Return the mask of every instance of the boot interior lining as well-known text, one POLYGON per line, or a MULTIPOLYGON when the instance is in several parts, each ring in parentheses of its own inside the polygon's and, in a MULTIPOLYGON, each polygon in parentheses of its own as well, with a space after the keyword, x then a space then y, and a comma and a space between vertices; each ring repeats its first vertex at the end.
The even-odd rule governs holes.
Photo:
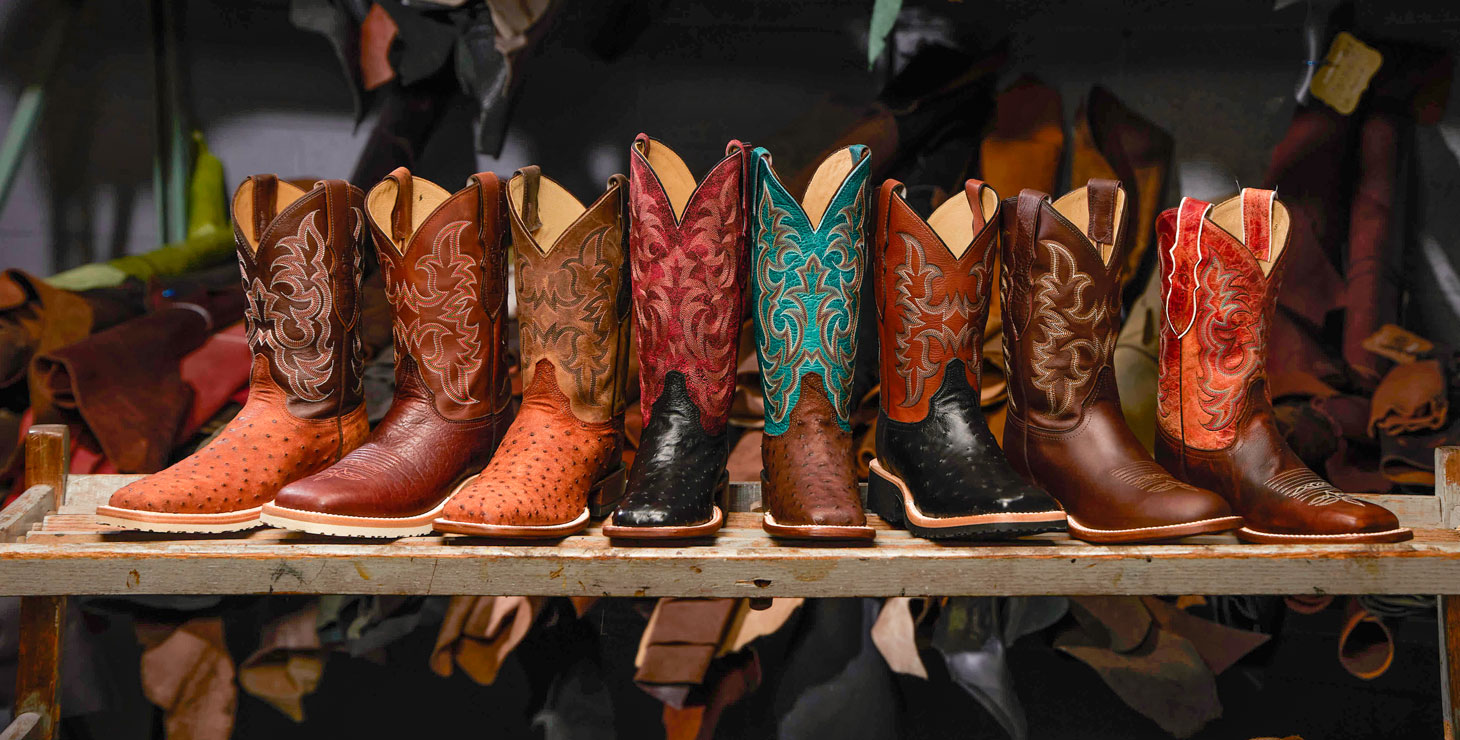
MULTIPOLYGON (((543 252, 549 251, 561 236, 586 210, 582 203, 558 183, 545 176, 540 176, 538 192, 538 212, 541 226, 530 234, 543 252)), ((525 178, 518 173, 509 182, 509 204, 520 219, 524 206, 525 178)))
POLYGON ((410 239, 433 212, 451 196, 445 189, 428 180, 412 176, 412 193, 410 234, 398 244, 393 238, 392 215, 395 205, 399 186, 394 179, 387 178, 372 188, 367 197, 366 208, 371 220, 381 232, 391 237, 393 245, 399 253, 403 253, 410 239))
MULTIPOLYGON (((1258 264, 1264 275, 1268 275, 1286 246, 1291 226, 1290 215, 1284 204, 1274 199, 1270 223, 1271 230, 1268 260, 1256 259, 1258 264)), ((1227 232, 1238 242, 1245 244, 1245 229, 1242 212, 1242 198, 1241 193, 1213 207, 1209 216, 1210 222, 1227 232)))
POLYGON ((667 146, 657 141, 653 141, 642 147, 640 142, 636 142, 635 146, 645 157, 661 184, 670 203, 676 220, 682 220, 687 204, 697 185, 692 173, 679 155, 667 146))
POLYGON ((980 198, 984 219, 983 223, 975 224, 972 210, 964 193, 960 192, 949 198, 935 210, 928 220, 928 225, 941 239, 955 258, 962 258, 976 236, 993 217, 998 206, 998 194, 991 188, 983 188, 980 198))
MULTIPOLYGON (((254 196, 255 182, 251 178, 244 181, 235 195, 232 206, 232 215, 252 252, 258 249, 258 239, 261 235, 256 233, 254 221, 254 196)), ((275 204, 274 211, 276 215, 306 195, 306 191, 284 180, 277 180, 275 191, 275 204)))
POLYGON ((809 183, 802 204, 803 210, 813 230, 818 230, 826 210, 857 162, 850 148, 843 148, 830 156, 819 166, 809 183))
MULTIPOLYGON (((1089 199, 1087 187, 1081 187, 1066 194, 1052 203, 1053 208, 1078 229, 1089 240, 1089 199)), ((1115 242, 1121 238, 1121 230, 1124 225, 1124 216, 1127 205, 1126 191, 1122 188, 1116 189, 1115 220, 1115 240, 1110 243, 1097 243, 1091 241, 1097 248, 1102 262, 1108 267, 1114 251, 1115 242)))

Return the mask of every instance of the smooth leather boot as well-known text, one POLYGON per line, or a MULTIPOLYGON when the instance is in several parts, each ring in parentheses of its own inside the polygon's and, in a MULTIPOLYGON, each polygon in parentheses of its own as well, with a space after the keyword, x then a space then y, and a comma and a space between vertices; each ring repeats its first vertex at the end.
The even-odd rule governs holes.
POLYGON ((722 526, 725 512, 715 503, 728 497, 728 417, 734 394, 747 258, 745 187, 748 153, 740 141, 729 142, 726 155, 697 186, 685 163, 668 147, 641 133, 630 150, 630 254, 640 376, 643 431, 629 476, 625 498, 602 531, 612 538, 680 538, 710 535, 722 526))
POLYGON ((860 290, 864 275, 866 186, 869 172, 869 149, 855 144, 835 152, 819 166, 799 204, 782 185, 765 148, 755 150, 752 304, 765 411, 762 486, 765 530, 773 535, 792 538, 872 539, 876 532, 867 524, 853 467, 850 416, 852 377, 860 312, 860 290))
POLYGON ((396 390, 390 409, 363 444, 327 470, 287 485, 262 512, 264 524, 319 534, 374 537, 395 537, 428 534, 453 490, 487 464, 511 419, 505 340, 505 191, 498 177, 489 173, 477 174, 455 195, 399 167, 368 193, 365 202, 393 314, 396 390))
POLYGON ((998 195, 979 180, 967 180, 964 193, 951 197, 925 221, 905 202, 900 181, 888 180, 879 191, 873 265, 880 338, 880 408, 876 431, 876 458, 870 462, 868 505, 885 520, 927 538, 1003 538, 1065 529, 1065 512, 1048 493, 1024 481, 1012 470, 988 427, 980 407, 981 338, 995 281, 994 258, 998 250, 998 195))
POLYGON ((1027 189, 1001 205, 1003 271, 1001 279, 1007 364, 1011 376, 1009 413, 1003 443, 1014 470, 1055 496, 1066 510, 1070 533, 1081 540, 1104 543, 1155 541, 1233 529, 1242 523, 1219 494, 1177 481, 1152 459, 1130 430, 1123 417, 1111 357, 1119 320, 1119 275, 1129 234, 1128 199, 1118 181, 1097 179, 1051 203, 1045 193, 1027 189))
POLYGON ((549 538, 571 535, 586 526, 590 518, 606 517, 621 497, 626 483, 622 456, 629 332, 630 290, 626 256, 625 217, 626 179, 616 174, 603 194, 586 208, 561 185, 543 176, 535 166, 520 169, 508 183, 508 212, 516 262, 516 293, 521 345, 522 405, 492 460, 481 474, 467 480, 449 500, 434 526, 442 532, 516 538, 549 538))
POLYGON ((238 415, 203 449, 167 469, 120 489, 97 512, 101 522, 146 531, 215 533, 248 529, 259 525, 261 510, 286 485, 330 466, 359 445, 369 432, 362 390, 363 349, 359 336, 360 247, 364 231, 362 191, 341 180, 323 180, 307 192, 272 175, 255 175, 238 187, 232 203, 235 236, 246 297, 247 338, 253 355, 248 401, 238 415))
POLYGON ((1271 190, 1245 189, 1238 195, 1216 206, 1190 198, 1161 215, 1157 225, 1164 306, 1159 357, 1157 460, 1180 479, 1220 492, 1246 521, 1237 536, 1251 542, 1324 543, 1398 542, 1413 536, 1389 510, 1338 491, 1301 462, 1277 430, 1266 381, 1268 345, 1291 223, 1289 213, 1271 190))

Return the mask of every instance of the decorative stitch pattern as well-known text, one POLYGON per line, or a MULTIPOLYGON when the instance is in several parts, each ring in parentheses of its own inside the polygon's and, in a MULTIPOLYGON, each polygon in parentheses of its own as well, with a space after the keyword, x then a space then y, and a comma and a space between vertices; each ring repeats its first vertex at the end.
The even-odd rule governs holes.
POLYGON ((1301 467, 1288 469, 1275 475, 1266 482, 1265 486, 1287 497, 1307 505, 1316 506, 1326 506, 1339 503, 1365 504, 1360 499, 1339 491, 1308 468, 1301 467))
POLYGON ((1198 366, 1197 402, 1208 417, 1200 422, 1209 431, 1222 431, 1236 420, 1247 382, 1262 369, 1263 325, 1259 312, 1250 301, 1261 293, 1243 285, 1238 271, 1226 269, 1218 260, 1207 260, 1200 287, 1203 293, 1197 328, 1201 360, 1198 366))
POLYGON ((475 310, 479 308, 480 271, 471 255, 464 253, 461 246, 462 235, 472 225, 467 220, 450 222, 438 232, 429 251, 417 259, 407 275, 425 275, 425 290, 417 290, 409 277, 387 283, 387 296, 395 308, 394 332, 398 343, 407 348, 423 368, 439 375, 442 392, 453 401, 466 405, 483 399, 473 398, 472 387, 476 375, 483 371, 485 358, 481 340, 482 328, 475 310))
POLYGON ((1050 270, 1035 280, 1034 311, 1034 327, 1039 331, 1033 340, 1033 385, 1045 393, 1052 414, 1061 415, 1071 410, 1078 395, 1093 376, 1095 371, 1106 363, 1115 340, 1114 331, 1104 340, 1077 338, 1071 324, 1098 324, 1106 320, 1109 308, 1106 301, 1088 298, 1086 294, 1093 285, 1093 279, 1078 269, 1073 255, 1063 245, 1045 240, 1042 244, 1050 255, 1050 270))
POLYGON ((303 217, 296 235, 279 237, 277 244, 282 251, 271 265, 261 265, 260 269, 268 278, 268 284, 256 276, 250 280, 240 254, 240 265, 247 281, 246 333, 253 352, 261 353, 267 348, 274 367, 282 373, 289 393, 306 401, 323 401, 329 396, 326 389, 335 359, 335 350, 329 318, 332 308, 329 273, 325 262, 326 244, 316 224, 321 211, 312 211, 303 217))
POLYGON ((523 359, 561 359, 558 369, 573 376, 575 384, 590 402, 599 397, 613 381, 612 372, 617 344, 610 340, 618 323, 615 300, 620 290, 622 255, 617 252, 616 242, 609 240, 610 226, 601 226, 591 231, 580 244, 572 245, 560 242, 547 256, 527 255, 534 247, 517 249, 517 292, 521 318, 520 327, 523 359), (556 266, 548 258, 571 247, 577 250, 556 266))
POLYGON ((935 376, 942 365, 952 358, 962 359, 966 367, 978 368, 978 338, 974 336, 975 296, 983 295, 990 268, 986 261, 975 262, 963 285, 955 285, 938 266, 928 261, 924 245, 911 234, 897 232, 905 248, 906 260, 896 267, 896 306, 901 324, 895 336, 898 374, 904 379, 906 394, 899 406, 914 407, 923 399, 926 381, 935 376))

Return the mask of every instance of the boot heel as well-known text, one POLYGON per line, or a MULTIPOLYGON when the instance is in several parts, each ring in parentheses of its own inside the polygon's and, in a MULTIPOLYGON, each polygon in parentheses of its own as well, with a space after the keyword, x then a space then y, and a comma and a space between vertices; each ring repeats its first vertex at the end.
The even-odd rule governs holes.
POLYGON ((625 491, 627 475, 625 468, 621 466, 617 470, 598 481, 590 491, 588 504, 590 516, 594 519, 602 519, 608 517, 616 508, 625 491))
POLYGON ((888 523, 902 527, 905 523, 902 496, 899 487, 882 472, 874 460, 868 479, 868 503, 870 509, 888 523))

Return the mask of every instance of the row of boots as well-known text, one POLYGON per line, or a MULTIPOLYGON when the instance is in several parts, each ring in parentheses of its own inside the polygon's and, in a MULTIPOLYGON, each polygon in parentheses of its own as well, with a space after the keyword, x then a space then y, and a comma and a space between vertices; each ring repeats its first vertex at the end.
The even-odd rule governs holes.
POLYGON ((853 467, 850 414, 862 283, 870 266, 880 341, 881 404, 867 502, 884 519, 924 537, 990 539, 1062 530, 1092 542, 1154 541, 1234 529, 1253 542, 1388 542, 1409 537, 1389 511, 1334 490, 1299 462, 1277 433, 1264 382, 1263 360, 1289 222, 1272 192, 1251 190, 1217 207, 1188 199, 1158 220, 1165 303, 1158 393, 1161 438, 1154 461, 1124 425, 1111 362, 1131 208, 1119 183, 1100 179, 1057 200, 1030 190, 1006 201, 976 180, 924 220, 905 202, 899 182, 883 184, 869 220, 869 149, 854 144, 823 161, 798 201, 781 182, 768 152, 734 141, 702 181, 664 144, 641 134, 630 148, 630 169, 587 206, 532 166, 506 180, 481 172, 455 194, 399 168, 367 194, 341 181, 321 181, 308 190, 268 175, 251 177, 235 192, 233 211, 253 359, 249 402, 211 444, 175 466, 119 490, 97 514, 109 524, 162 532, 225 532, 266 524, 325 535, 399 537, 436 531, 504 538, 562 538, 605 516, 604 534, 628 540, 706 537, 724 524, 730 415, 743 315, 751 314, 766 408, 761 487, 766 531, 785 538, 873 539, 853 467), (360 334, 361 246, 371 232, 394 317, 396 393, 389 413, 370 431, 364 414, 360 334), (979 407, 982 338, 996 279, 1000 291, 1010 408, 1001 450, 979 407), (637 342, 643 433, 630 470, 622 462, 631 327, 637 342), (508 244, 514 255, 522 402, 513 410, 507 347, 508 244))

